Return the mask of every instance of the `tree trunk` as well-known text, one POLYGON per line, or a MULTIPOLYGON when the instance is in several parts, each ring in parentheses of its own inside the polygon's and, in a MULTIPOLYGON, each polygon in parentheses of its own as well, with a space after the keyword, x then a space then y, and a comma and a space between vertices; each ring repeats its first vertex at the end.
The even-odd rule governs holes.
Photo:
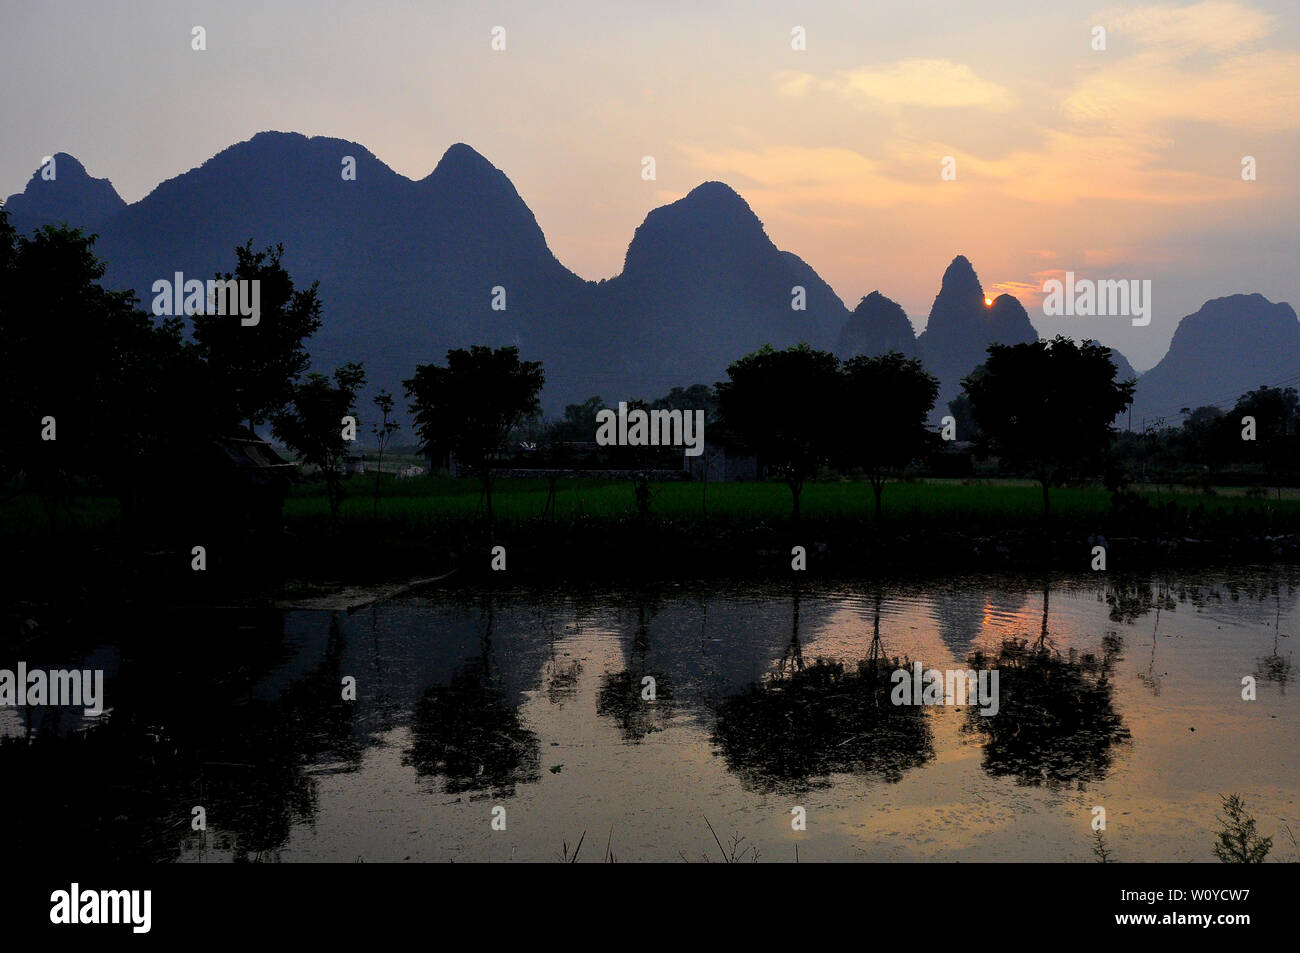
POLYGON ((1047 478, 1041 478, 1042 493, 1044 512, 1044 521, 1050 519, 1050 507, 1049 482, 1047 478))
POLYGON ((486 501, 487 517, 489 526, 494 525, 494 518, 492 502, 492 491, 490 470, 485 466, 483 473, 483 478, 484 492, 486 501))
POLYGON ((878 526, 881 522, 883 517, 882 506, 883 480, 878 481, 873 479, 872 486, 874 494, 875 506, 875 521, 878 526))
POLYGON ((374 497, 373 518, 377 521, 380 492, 380 480, 382 469, 382 448, 378 454, 376 464, 376 471, 374 497))
POLYGON ((802 489, 802 482, 797 483, 792 480, 789 484, 792 492, 793 500, 793 521, 797 524, 800 520, 800 497, 802 489))
POLYGON ((331 528, 337 531, 339 520, 339 513, 341 498, 341 486, 340 479, 336 476, 331 478, 327 478, 327 492, 331 515, 331 528))

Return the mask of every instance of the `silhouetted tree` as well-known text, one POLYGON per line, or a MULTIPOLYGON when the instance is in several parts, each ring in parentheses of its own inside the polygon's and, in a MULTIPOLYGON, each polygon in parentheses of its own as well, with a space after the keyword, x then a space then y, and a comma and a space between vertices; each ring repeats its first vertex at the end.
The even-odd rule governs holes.
POLYGON ((1183 421, 1179 436, 1181 455, 1185 461, 1203 468, 1203 484, 1208 487, 1213 481, 1213 475, 1222 462, 1231 456, 1232 445, 1229 441, 1232 436, 1225 427, 1225 414, 1216 406, 1202 406, 1188 412, 1183 421))
POLYGON ((649 403, 648 408, 652 410, 703 410, 706 426, 714 423, 718 416, 717 398, 713 388, 706 384, 695 384, 688 387, 673 387, 668 394, 649 403))
POLYGON ((1091 471, 1100 472, 1115 434, 1113 420, 1132 400, 1135 381, 1116 382, 1116 369, 1106 348, 1090 341, 1081 345, 1062 335, 1051 340, 1009 345, 991 344, 983 375, 969 375, 963 382, 976 423, 982 432, 982 449, 996 453, 1004 465, 1030 473, 1041 483, 1045 517, 1050 515, 1049 489, 1071 475, 1091 471))
POLYGON ((481 475, 489 523, 493 518, 491 491, 491 464, 514 427, 526 416, 539 409, 539 395, 545 380, 541 362, 520 361, 517 347, 490 348, 475 345, 467 350, 448 350, 446 368, 435 364, 417 365, 414 377, 404 381, 415 429, 422 442, 422 453, 451 453, 481 475))
POLYGON ((732 434, 739 445, 757 455, 761 462, 775 470, 789 486, 793 496, 793 516, 796 521, 800 518, 800 497, 804 484, 829 459, 842 436, 837 434, 838 406, 842 386, 837 357, 801 344, 777 352, 769 345, 734 362, 727 368, 728 380, 715 385, 721 424, 732 434))
POLYGON ((343 489, 344 461, 349 449, 349 442, 343 436, 343 417, 353 413, 357 392, 364 384, 365 374, 361 364, 349 363, 335 371, 332 379, 322 374, 313 373, 293 388, 290 406, 275 415, 272 423, 275 436, 300 455, 303 461, 319 468, 325 480, 332 524, 337 524, 343 489))
POLYGON ((593 396, 580 403, 566 405, 564 409, 562 419, 553 422, 549 428, 548 437, 553 442, 590 442, 594 440, 597 429, 596 414, 607 406, 600 396, 593 396))
POLYGON ((16 236, 0 210, 0 399, 16 429, 0 447, 0 475, 7 483, 22 471, 28 488, 42 494, 53 526, 58 506, 70 496, 78 483, 89 482, 119 496, 128 517, 138 480, 156 451, 174 436, 170 433, 191 410, 201 419, 202 403, 183 399, 181 385, 188 387, 193 365, 181 339, 181 321, 173 319, 157 324, 138 307, 134 294, 107 290, 99 284, 106 267, 91 251, 95 238, 75 229, 47 226, 28 236, 16 236))
MULTIPOLYGON (((977 443, 980 439, 981 433, 972 414, 970 400, 968 394, 962 393, 948 402, 949 413, 954 419, 956 435, 956 440, 977 443)), ((982 365, 971 374, 983 373, 982 365)))
POLYGON ((206 367, 208 398, 221 416, 220 425, 228 429, 244 423, 252 437, 257 426, 281 411, 294 395, 294 386, 310 364, 304 341, 321 327, 321 306, 315 281, 307 290, 296 290, 292 278, 282 264, 283 244, 254 253, 250 241, 236 249, 237 264, 234 274, 219 275, 217 279, 259 281, 259 317, 257 325, 244 325, 240 315, 197 314, 193 316, 194 338, 206 367))
POLYGON ((882 492, 886 479, 924 453, 934 436, 926 429, 926 420, 938 395, 939 381, 925 370, 919 359, 909 359, 899 352, 893 351, 877 357, 860 356, 849 359, 843 366, 845 381, 843 404, 847 417, 855 421, 853 432, 845 435, 844 458, 847 463, 859 465, 865 470, 875 495, 875 518, 878 523, 882 517, 882 492))
POLYGON ((1242 396, 1237 402, 1226 425, 1229 430, 1228 439, 1236 450, 1235 456, 1241 459, 1259 462, 1279 487, 1284 477, 1295 470, 1300 452, 1300 397, 1294 387, 1282 388, 1263 386, 1242 396), (1246 415, 1255 419, 1255 440, 1242 440, 1242 420, 1246 415))
POLYGON ((381 415, 381 420, 372 425, 372 432, 376 439, 377 451, 374 502, 374 516, 377 520, 380 492, 380 484, 382 469, 382 459, 386 448, 393 434, 400 429, 400 423, 391 418, 395 399, 387 389, 381 389, 372 399, 381 415))

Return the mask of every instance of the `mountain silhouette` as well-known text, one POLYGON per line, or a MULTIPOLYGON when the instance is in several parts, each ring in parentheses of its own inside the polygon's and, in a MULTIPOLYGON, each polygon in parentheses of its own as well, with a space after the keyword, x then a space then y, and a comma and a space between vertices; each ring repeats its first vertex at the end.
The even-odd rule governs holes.
POLYGON ((986 359, 988 345, 993 343, 1010 344, 1032 342, 1039 338, 1019 300, 1008 294, 1000 295, 990 306, 985 304, 985 295, 974 269, 966 257, 958 255, 946 269, 925 329, 917 339, 918 348, 927 367, 940 381, 940 394, 935 406, 936 416, 946 412, 947 404, 961 392, 961 379, 986 359))
POLYGON ((370 379, 362 404, 382 385, 399 396, 416 363, 441 362, 451 347, 518 345, 524 359, 543 360, 547 381, 542 400, 549 413, 596 393, 611 399, 660 396, 673 386, 718 380, 732 360, 769 342, 778 347, 803 341, 828 349, 848 313, 828 285, 798 257, 775 248, 744 199, 722 183, 705 183, 679 201, 650 212, 631 242, 622 274, 600 283, 581 280, 552 254, 534 216, 506 175, 466 144, 452 145, 429 175, 417 182, 399 175, 357 142, 268 131, 227 148, 196 168, 164 182, 139 202, 124 207, 106 180, 90 180, 73 157, 58 158, 58 192, 37 177, 15 204, 15 224, 25 232, 48 220, 95 226, 102 235, 95 251, 108 262, 105 285, 133 289, 148 308, 153 281, 180 273, 203 279, 234 267, 234 247, 250 240, 256 250, 276 242, 285 245, 284 265, 301 285, 318 279, 325 322, 308 344, 315 368, 328 370, 348 360, 364 361, 370 379), (78 171, 86 183, 103 183, 117 203, 72 201, 78 171), (804 288, 805 310, 792 308, 794 286, 804 288), (355 162, 355 180, 342 178, 345 156, 355 162), (493 309, 496 288, 504 289, 504 310, 493 309))
POLYGON ((283 242, 286 266, 300 284, 319 279, 325 322, 308 344, 315 366, 327 370, 351 359, 365 362, 372 391, 383 386, 402 397, 401 381, 412 374, 416 363, 442 360, 447 349, 476 343, 491 345, 519 344, 529 358, 564 301, 581 294, 587 284, 563 267, 550 252, 536 220, 505 175, 466 145, 452 146, 428 177, 416 182, 395 173, 361 145, 338 139, 268 131, 226 149, 196 169, 165 182, 105 224, 98 251, 108 262, 107 285, 133 288, 148 304, 151 283, 176 271, 202 278, 234 266, 234 247, 251 239, 255 248, 283 242), (493 310, 493 288, 505 288, 505 310, 493 310), (355 161, 355 181, 342 178, 345 156, 355 161))
POLYGON ((1121 382, 1133 379, 1138 379, 1140 376, 1126 357, 1116 349, 1112 347, 1108 349, 1110 358, 1117 370, 1115 381, 1121 382))
POLYGON ((1144 416, 1149 424, 1155 417, 1164 417, 1168 423, 1176 423, 1178 410, 1211 404, 1230 408, 1239 396, 1264 384, 1295 386, 1300 382, 1300 320, 1288 303, 1274 303, 1257 294, 1236 294, 1208 301, 1195 313, 1181 319, 1164 359, 1140 377, 1132 410, 1135 428, 1144 416))
MULTIPOLYGON (((349 360, 364 361, 370 381, 359 410, 364 419, 373 391, 386 386, 404 403, 401 383, 418 363, 441 362, 451 347, 519 345, 523 358, 544 362, 547 381, 541 400, 549 414, 596 393, 610 400, 661 396, 674 386, 719 380, 730 362, 768 342, 777 348, 803 341, 846 357, 895 349, 920 356, 942 383, 935 415, 944 414, 964 375, 984 361, 989 343, 1020 343, 1038 338, 1023 306, 1008 294, 988 305, 971 262, 958 255, 946 269, 923 333, 915 339, 903 309, 877 291, 863 298, 851 315, 830 287, 800 257, 777 248, 744 198, 722 182, 704 182, 680 200, 650 211, 629 244, 621 274, 598 282, 584 281, 556 260, 534 215, 504 173, 466 144, 451 145, 431 173, 418 181, 399 175, 355 141, 265 131, 162 183, 142 200, 127 206, 107 179, 93 179, 75 157, 57 152, 52 181, 37 173, 6 204, 13 225, 24 234, 45 223, 66 222, 101 234, 95 251, 108 262, 106 286, 133 289, 148 308, 153 281, 175 274, 203 278, 234 268, 236 245, 285 245, 284 265, 301 285, 318 279, 325 322, 308 344, 315 368, 327 371, 349 360), (355 179, 343 179, 344 160, 355 164, 355 179)), ((1300 375, 1300 326, 1291 307, 1254 294, 1215 299, 1182 321, 1164 360, 1140 379, 1133 416, 1173 415, 1183 406, 1230 402, 1247 390, 1300 375)), ((1121 380, 1134 375, 1128 361, 1112 349, 1121 380)))
POLYGON ((108 179, 91 178, 81 162, 72 156, 62 152, 53 154, 52 178, 43 178, 41 168, 32 174, 23 192, 9 196, 5 203, 13 227, 21 233, 28 233, 45 224, 67 223, 93 232, 106 220, 126 206, 108 179))
POLYGON ((732 361, 768 342, 778 348, 805 341, 816 348, 829 349, 848 311, 828 285, 799 257, 777 249, 746 202, 731 188, 719 182, 705 182, 678 201, 650 212, 629 244, 622 273, 598 287, 598 311, 625 348, 611 368, 632 392, 644 396, 663 393, 676 383, 718 380, 732 361), (798 288, 802 288, 803 310, 796 309, 798 288))
POLYGON ((858 355, 877 356, 892 351, 898 351, 909 357, 917 357, 918 351, 914 330, 902 307, 876 290, 863 297, 840 331, 836 353, 844 360, 858 355))

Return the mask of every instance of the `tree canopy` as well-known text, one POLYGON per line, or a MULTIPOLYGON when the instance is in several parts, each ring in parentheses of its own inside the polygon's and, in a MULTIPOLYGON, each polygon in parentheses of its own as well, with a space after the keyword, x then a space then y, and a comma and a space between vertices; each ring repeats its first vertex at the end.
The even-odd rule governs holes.
POLYGON ((226 430, 245 424, 250 432, 282 410, 293 397, 295 385, 311 362, 304 343, 321 325, 321 306, 315 281, 307 289, 296 289, 292 278, 282 264, 283 250, 282 244, 254 253, 250 242, 236 249, 236 272, 217 276, 221 280, 259 281, 260 314, 257 325, 245 326, 238 315, 196 314, 192 319, 197 350, 207 369, 205 384, 211 394, 211 402, 221 415, 220 425, 226 430))
POLYGON ((721 426, 737 444, 753 453, 786 481, 792 492, 794 519, 800 518, 800 497, 804 483, 829 461, 841 436, 838 406, 840 379, 838 359, 832 354, 812 349, 805 343, 777 351, 769 345, 732 363, 727 369, 728 380, 717 383, 715 390, 721 426))
POLYGON ((342 481, 345 459, 351 446, 344 434, 343 417, 353 416, 358 391, 365 383, 365 374, 361 364, 349 363, 335 370, 332 378, 320 373, 312 373, 294 387, 289 404, 272 418, 273 434, 288 447, 298 452, 304 462, 319 468, 325 480, 332 522, 337 523, 342 496, 342 481))
POLYGON ((486 495, 488 518, 492 519, 490 466, 493 459, 500 452, 512 430, 526 417, 540 410, 539 395, 545 380, 541 362, 520 361, 518 349, 512 346, 495 349, 477 346, 447 351, 446 366, 432 364, 417 365, 414 376, 404 382, 415 430, 421 441, 421 452, 437 455, 451 453, 458 460, 480 474, 486 495))
POLYGON ((876 520, 882 517, 881 497, 886 479, 927 451, 935 438, 925 425, 939 392, 939 381, 925 370, 920 360, 893 351, 879 356, 856 356, 843 364, 844 386, 843 403, 847 419, 854 421, 851 433, 845 434, 841 455, 846 464, 863 467, 874 490, 876 520))
POLYGON ((982 435, 980 449, 996 454, 1006 467, 1032 474, 1042 485, 1045 515, 1050 513, 1049 488, 1072 476, 1101 472, 1115 433, 1114 420, 1132 400, 1135 381, 1115 381, 1117 371, 1106 347, 1091 341, 1081 345, 1062 335, 1052 339, 1012 345, 991 344, 982 374, 968 376, 962 383, 971 402, 971 413, 982 435))

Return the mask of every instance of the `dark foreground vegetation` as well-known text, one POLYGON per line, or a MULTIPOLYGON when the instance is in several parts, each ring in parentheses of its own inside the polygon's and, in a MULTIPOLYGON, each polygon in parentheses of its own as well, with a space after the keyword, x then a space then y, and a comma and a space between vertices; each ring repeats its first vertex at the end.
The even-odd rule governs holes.
POLYGON ((445 585, 789 577, 800 545, 809 578, 1014 569, 1085 572, 1093 568, 1096 545, 1105 547, 1107 572, 1137 571, 1162 566, 1292 562, 1300 560, 1300 496, 1294 490, 1262 497, 1235 490, 1206 493, 1145 486, 1116 495, 1097 485, 1056 489, 1051 520, 1043 521, 1040 487, 1025 481, 891 483, 889 516, 878 522, 871 486, 861 481, 814 482, 806 486, 801 521, 790 518, 788 489, 780 482, 651 484, 648 515, 638 507, 637 487, 627 481, 557 480, 531 479, 499 480, 495 493, 495 521, 487 523, 480 482, 472 478, 384 479, 377 510, 369 474, 348 479, 336 523, 322 481, 296 485, 285 504, 281 531, 206 540, 206 570, 194 571, 189 546, 153 546, 123 531, 115 498, 75 497, 52 534, 39 499, 21 494, 0 505, 0 526, 15 566, 12 592, 32 603, 68 604, 105 597, 215 604, 272 600, 453 574, 445 585), (504 547, 505 572, 492 569, 495 546, 504 547))
POLYGON ((1300 401, 1294 389, 1261 388, 1241 397, 1229 412, 1199 407, 1178 427, 1122 434, 1115 424, 1132 399, 1134 381, 1120 379, 1105 347, 1066 339, 992 346, 956 401, 936 409, 937 381, 919 361, 894 352, 845 360, 805 345, 738 356, 720 382, 679 387, 654 402, 628 398, 619 405, 660 414, 659 439, 601 439, 604 400, 596 396, 548 424, 539 410, 546 370, 513 347, 477 347, 412 357, 413 376, 404 382, 406 424, 394 395, 380 391, 373 410, 358 408, 366 370, 354 362, 311 373, 307 342, 325 319, 316 284, 296 283, 282 264, 283 248, 236 248, 227 280, 261 288, 258 318, 205 311, 200 286, 185 316, 149 315, 133 292, 104 290, 92 237, 64 227, 17 236, 0 209, 0 394, 15 426, 0 446, 0 537, 12 564, 17 617, 27 604, 73 605, 100 598, 227 604, 454 575, 455 581, 748 578, 997 569, 1125 571, 1165 563, 1283 562, 1297 558, 1300 502, 1281 490, 1300 478, 1300 401), (414 440, 406 456, 459 475, 396 480, 377 466, 398 432, 414 440), (525 458, 561 461, 547 478, 511 479, 522 449, 525 458), (716 482, 709 455, 719 454, 748 473, 744 482, 716 482), (920 481, 950 472, 989 473, 996 481, 920 481), (613 480, 576 478, 597 457, 613 480), (364 445, 372 450, 369 472, 351 476, 364 445), (699 414, 698 445, 686 438, 685 420, 699 414), (667 478, 695 461, 694 480, 667 478), (1227 483, 1251 483, 1235 492, 1215 490, 1227 483))

